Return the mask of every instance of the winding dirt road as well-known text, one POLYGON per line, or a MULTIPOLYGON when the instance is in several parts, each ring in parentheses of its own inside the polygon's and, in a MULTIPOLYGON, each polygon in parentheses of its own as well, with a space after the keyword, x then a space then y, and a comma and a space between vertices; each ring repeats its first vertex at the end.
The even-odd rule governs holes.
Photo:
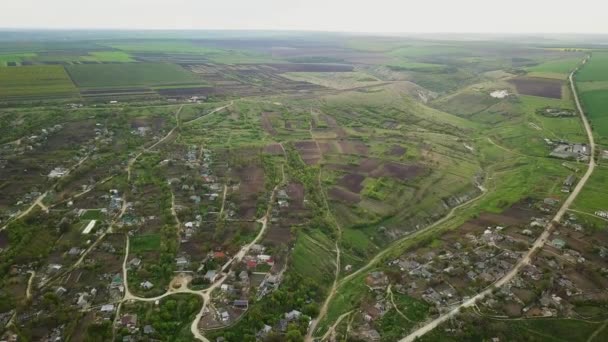
POLYGON ((569 75, 570 86, 575 100, 576 106, 584 126, 588 138, 590 149, 590 156, 587 170, 574 189, 562 205, 555 215, 552 221, 547 225, 542 233, 523 257, 506 275, 484 290, 447 313, 441 315, 435 319, 422 326, 407 336, 401 339, 400 342, 412 342, 417 338, 429 332, 441 324, 457 315, 461 309, 469 307, 473 305, 478 301, 491 294, 493 289, 500 287, 512 280, 525 265, 529 264, 533 254, 544 246, 554 228, 561 220, 563 216, 577 197, 592 174, 596 166, 595 159, 594 160, 596 146, 590 125, 581 106, 574 82, 574 75, 578 68, 569 75))

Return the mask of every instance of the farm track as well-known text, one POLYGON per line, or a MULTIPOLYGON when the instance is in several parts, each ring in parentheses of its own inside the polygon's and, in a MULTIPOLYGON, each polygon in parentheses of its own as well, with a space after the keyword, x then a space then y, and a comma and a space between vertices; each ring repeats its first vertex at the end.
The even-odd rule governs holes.
POLYGON ((560 222, 563 216, 577 197, 592 174, 596 166, 594 156, 596 147, 591 127, 583 111, 574 82, 574 74, 578 71, 577 67, 569 76, 571 90, 574 96, 575 103, 586 132, 590 147, 590 156, 587 170, 555 215, 551 222, 546 226, 543 232, 537 239, 532 246, 507 274, 489 286, 484 290, 461 304, 447 313, 443 314, 431 321, 418 328, 407 336, 401 339, 400 342, 412 342, 417 338, 429 332, 441 324, 459 314, 461 309, 470 307, 476 304, 476 302, 491 294, 494 288, 498 288, 506 284, 514 278, 524 266, 529 264, 535 252, 541 249, 549 238, 556 224, 560 222))
POLYGON ((318 182, 320 188, 328 215, 334 223, 336 227, 338 235, 335 244, 335 249, 336 255, 334 280, 328 296, 326 298, 316 318, 312 320, 306 335, 305 341, 312 341, 314 333, 318 324, 326 314, 329 308, 329 305, 338 288, 338 284, 341 268, 340 263, 341 253, 340 246, 342 235, 342 228, 335 218, 331 213, 326 194, 322 189, 321 183, 322 171, 319 169, 318 182))
POLYGON ((393 294, 391 285, 389 283, 389 286, 387 288, 387 293, 390 297, 390 300, 393 307, 399 315, 409 322, 412 322, 412 320, 411 320, 399 309, 394 301, 394 296, 393 294))

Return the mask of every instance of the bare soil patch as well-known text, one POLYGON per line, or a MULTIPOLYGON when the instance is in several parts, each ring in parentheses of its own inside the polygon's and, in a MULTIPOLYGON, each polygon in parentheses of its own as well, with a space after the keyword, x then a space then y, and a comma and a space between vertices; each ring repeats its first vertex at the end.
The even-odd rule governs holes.
POLYGON ((273 155, 280 155, 284 154, 283 149, 280 144, 276 143, 277 144, 272 144, 265 146, 264 150, 264 154, 265 153, 273 155))
POLYGON ((361 155, 366 156, 369 154, 369 150, 368 146, 361 141, 355 140, 343 140, 338 142, 340 148, 343 154, 348 154, 361 155))
POLYGON ((352 204, 358 203, 360 200, 360 196, 357 194, 338 187, 333 187, 328 191, 330 198, 347 203, 352 204))
POLYGON ((292 240, 291 232, 291 228, 288 226, 280 224, 271 224, 268 230, 264 239, 265 242, 275 245, 286 244, 292 240))
POLYGON ((272 136, 276 136, 278 134, 277 132, 272 125, 271 120, 271 116, 275 115, 273 114, 275 113, 267 112, 263 112, 261 118, 261 123, 264 130, 265 131, 272 136))
POLYGON ((514 84, 519 94, 553 98, 560 99, 562 96, 562 81, 554 79, 534 78, 523 77, 519 77, 508 81, 514 84))
POLYGON ((411 164, 413 165, 408 165, 391 162, 383 164, 381 168, 377 169, 370 173, 371 176, 376 177, 389 177, 398 179, 404 181, 415 177, 424 172, 425 168, 419 165, 411 164))
POLYGON ((0 231, 0 249, 3 249, 7 247, 9 243, 8 234, 5 229, 4 231, 0 231))
POLYGON ((389 155, 399 157, 406 153, 406 149, 403 147, 398 145, 393 145, 390 149, 389 151, 389 155))
POLYGON ((289 183, 286 188, 286 192, 289 197, 289 202, 290 208, 295 209, 304 209, 304 186, 299 183, 289 183))
POLYGON ((358 174, 345 174, 337 183, 338 185, 345 188, 354 193, 359 194, 363 188, 362 182, 365 180, 365 176, 358 174))
POLYGON ((314 141, 299 141, 294 143, 297 150, 304 162, 308 165, 316 164, 321 158, 321 154, 316 142, 314 141))

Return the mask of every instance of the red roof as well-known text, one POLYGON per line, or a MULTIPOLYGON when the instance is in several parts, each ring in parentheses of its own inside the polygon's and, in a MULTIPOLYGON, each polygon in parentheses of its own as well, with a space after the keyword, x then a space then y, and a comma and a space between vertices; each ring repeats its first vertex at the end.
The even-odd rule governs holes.
POLYGON ((250 268, 255 268, 257 265, 256 261, 252 260, 251 260, 247 262, 247 267, 250 268))
POLYGON ((214 258, 224 258, 226 257, 224 252, 215 252, 214 254, 214 258))

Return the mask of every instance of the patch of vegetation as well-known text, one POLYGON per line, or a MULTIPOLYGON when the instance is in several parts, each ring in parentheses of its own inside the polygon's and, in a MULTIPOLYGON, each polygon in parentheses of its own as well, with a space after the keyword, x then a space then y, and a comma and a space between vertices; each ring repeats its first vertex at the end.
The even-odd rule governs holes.
POLYGON ((146 235, 139 235, 135 236, 130 239, 130 252, 137 254, 137 253, 149 251, 159 251, 161 243, 161 238, 160 234, 148 234, 146 235))
POLYGON ((11 97, 26 97, 31 96, 35 97, 54 96, 65 96, 74 94, 77 90, 62 66, 24 66, 22 67, 14 67, 0 68, 0 97, 6 98, 11 97))
POLYGON ((161 85, 182 84, 203 83, 196 76, 177 65, 166 63, 127 63, 125 64, 94 64, 72 65, 68 66, 67 69, 75 83, 80 87, 90 88, 103 87, 121 87, 144 86, 161 85))

